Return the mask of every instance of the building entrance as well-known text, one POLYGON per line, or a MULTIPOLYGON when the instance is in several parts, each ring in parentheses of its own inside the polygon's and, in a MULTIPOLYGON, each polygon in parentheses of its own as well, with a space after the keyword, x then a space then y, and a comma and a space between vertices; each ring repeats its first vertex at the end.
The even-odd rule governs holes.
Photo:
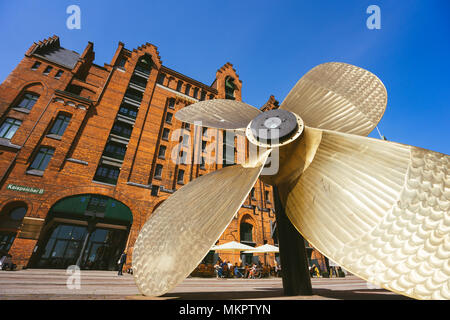
POLYGON ((108 197, 88 194, 69 197, 62 200, 55 204, 50 211, 32 260, 31 266, 37 268, 66 268, 71 265, 78 265, 81 269, 100 270, 115 270, 117 266, 117 261, 125 248, 132 220, 132 213, 123 203, 108 197))
POLYGON ((120 230, 97 228, 89 235, 87 226, 81 226, 66 224, 56 224, 50 232, 50 236, 36 265, 37 268, 66 268, 71 265, 75 265, 79 259, 78 266, 82 269, 105 270, 114 270, 117 266, 117 261, 125 244, 127 234, 126 230, 120 230), (81 252, 85 240, 87 242, 83 252, 81 252))

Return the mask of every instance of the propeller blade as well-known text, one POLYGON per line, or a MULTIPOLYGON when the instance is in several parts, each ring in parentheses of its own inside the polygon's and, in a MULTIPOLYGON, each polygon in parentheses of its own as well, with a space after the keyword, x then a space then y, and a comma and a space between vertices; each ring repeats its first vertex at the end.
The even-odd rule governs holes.
POLYGON ((197 122, 201 121, 201 126, 212 128, 225 129, 245 129, 249 122, 262 112, 260 110, 243 102, 225 99, 214 99, 212 100, 201 101, 187 106, 180 110, 175 114, 175 118, 181 121, 193 124, 199 124, 197 122))
POLYGON ((383 115, 387 104, 387 93, 383 84, 375 75, 364 69, 345 63, 330 62, 319 65, 312 69, 301 78, 289 93, 281 105, 281 108, 298 114, 304 121, 306 126, 366 136, 375 128, 383 115))
POLYGON ((417 299, 450 299, 450 156, 416 147, 386 141, 323 130, 320 143, 314 154, 314 158, 298 180, 278 186, 288 216, 295 227, 312 245, 326 256, 356 275, 384 288, 417 299))
POLYGON ((135 281, 141 293, 148 296, 159 296, 165 294, 186 278, 193 271, 227 227, 255 184, 270 152, 266 150, 260 154, 258 160, 244 166, 238 165, 230 166, 197 178, 178 190, 159 206, 143 226, 134 246, 132 263, 135 281))

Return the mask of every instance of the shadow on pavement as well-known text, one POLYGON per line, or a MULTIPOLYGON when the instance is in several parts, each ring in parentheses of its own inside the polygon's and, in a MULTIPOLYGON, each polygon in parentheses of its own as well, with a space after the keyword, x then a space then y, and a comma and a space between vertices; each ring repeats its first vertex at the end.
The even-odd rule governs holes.
POLYGON ((270 299, 293 300, 291 299, 306 300, 334 299, 345 300, 413 300, 411 298, 396 294, 392 294, 388 291, 384 289, 368 289, 346 290, 313 289, 313 296, 284 296, 282 288, 262 288, 256 291, 238 291, 216 292, 198 292, 168 293, 159 298, 165 299, 166 298, 176 300, 218 300, 241 299, 270 299))

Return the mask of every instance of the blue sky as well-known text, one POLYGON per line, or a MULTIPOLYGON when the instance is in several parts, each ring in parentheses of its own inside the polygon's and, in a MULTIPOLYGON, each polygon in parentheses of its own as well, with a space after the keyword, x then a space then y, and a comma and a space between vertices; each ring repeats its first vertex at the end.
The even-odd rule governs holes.
MULTIPOLYGON (((54 34, 60 36, 62 46, 81 53, 89 40, 94 43, 97 64, 102 65, 110 62, 119 41, 124 42, 127 49, 131 49, 147 42, 156 44, 165 65, 202 82, 211 85, 217 69, 228 61, 234 65, 243 83, 243 101, 261 108, 271 93, 281 102, 298 79, 315 65, 330 61, 346 62, 362 67, 376 74, 384 83, 388 91, 387 109, 379 125, 380 130, 390 140, 450 154, 450 5, 450 1, 381 0, 311 1, 266 1, 260 0, 192 1, 85 1, 67 0, 50 1, 0 1, 0 29, 2 33, 2 49, 0 53, 0 83, 13 70, 31 44, 54 34), (381 30, 370 30, 366 27, 367 7, 374 4, 381 8, 381 30), (66 8, 74 3, 81 8, 81 30, 68 30, 66 8)), ((375 130, 370 136, 379 137, 375 130)))

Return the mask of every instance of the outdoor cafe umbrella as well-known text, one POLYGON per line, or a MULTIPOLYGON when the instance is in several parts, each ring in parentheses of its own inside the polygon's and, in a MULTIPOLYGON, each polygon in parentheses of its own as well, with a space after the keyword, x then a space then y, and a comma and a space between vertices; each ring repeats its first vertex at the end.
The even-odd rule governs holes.
POLYGON ((235 241, 230 241, 232 242, 225 243, 221 245, 217 245, 212 247, 211 250, 216 251, 229 251, 234 252, 239 251, 237 252, 254 249, 253 247, 239 243, 235 241))
POLYGON ((275 246, 268 244, 266 244, 261 246, 250 249, 252 250, 245 251, 242 253, 277 253, 279 252, 279 248, 275 246))

